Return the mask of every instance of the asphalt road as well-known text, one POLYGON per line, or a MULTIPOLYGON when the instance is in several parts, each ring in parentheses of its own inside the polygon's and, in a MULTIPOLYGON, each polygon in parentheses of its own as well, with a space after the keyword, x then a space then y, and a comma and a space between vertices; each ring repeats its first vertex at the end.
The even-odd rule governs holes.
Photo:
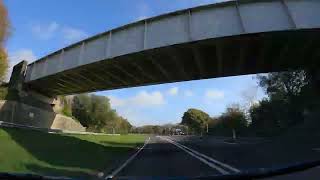
POLYGON ((118 176, 127 177, 155 176, 162 177, 166 176, 170 177, 175 176, 191 176, 208 175, 220 173, 218 171, 210 167, 204 163, 200 161, 173 144, 162 138, 154 136, 155 137, 151 137, 148 143, 135 159, 118 174, 118 176))
MULTIPOLYGON (((142 177, 189 177, 215 175, 229 174, 262 168, 280 167, 286 164, 295 163, 301 161, 320 159, 320 152, 314 150, 310 147, 292 149, 289 145, 278 145, 274 143, 271 148, 264 144, 268 144, 266 140, 257 138, 245 139, 239 139, 238 144, 232 144, 225 142, 226 138, 222 137, 201 138, 194 136, 151 136, 142 149, 131 158, 127 163, 123 164, 113 176, 117 179, 140 177, 137 179, 142 179, 142 177), (291 148, 291 152, 287 151, 291 148)), ((311 176, 296 176, 300 178, 317 179, 320 177, 319 167, 311 172, 311 176)), ((289 179, 294 179, 291 175, 289 179)), ((284 177, 279 179, 288 179, 284 177)))

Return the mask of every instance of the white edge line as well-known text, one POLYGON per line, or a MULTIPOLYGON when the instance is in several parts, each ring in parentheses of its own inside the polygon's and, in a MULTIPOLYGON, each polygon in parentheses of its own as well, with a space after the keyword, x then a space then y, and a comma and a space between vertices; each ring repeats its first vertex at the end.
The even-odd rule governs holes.
POLYGON ((212 168, 217 170, 218 171, 222 174, 227 175, 225 174, 230 174, 230 173, 219 167, 203 158, 198 156, 195 154, 187 150, 186 149, 175 142, 171 140, 166 138, 160 137, 161 138, 178 147, 187 153, 196 158, 199 160, 212 168))
POLYGON ((117 169, 113 171, 110 175, 106 176, 105 179, 111 179, 117 174, 132 161, 144 148, 148 143, 150 140, 150 136, 147 141, 145 141, 144 145, 140 148, 139 149, 139 150, 128 159, 117 169))

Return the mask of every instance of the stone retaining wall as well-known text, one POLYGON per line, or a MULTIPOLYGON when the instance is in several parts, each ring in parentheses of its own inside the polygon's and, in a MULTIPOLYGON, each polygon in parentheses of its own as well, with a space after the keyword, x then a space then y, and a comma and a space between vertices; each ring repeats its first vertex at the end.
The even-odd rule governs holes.
POLYGON ((22 125, 40 127, 40 128, 57 129, 67 130, 74 131, 85 131, 85 129, 80 123, 69 117, 64 116, 56 113, 52 111, 48 111, 28 105, 13 101, 6 101, 0 100, 0 121, 8 122, 22 125))

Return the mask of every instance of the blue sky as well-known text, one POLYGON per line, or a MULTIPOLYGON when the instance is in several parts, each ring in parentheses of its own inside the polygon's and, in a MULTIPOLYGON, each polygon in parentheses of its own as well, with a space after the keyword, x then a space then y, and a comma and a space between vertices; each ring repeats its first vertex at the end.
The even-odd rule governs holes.
MULTIPOLYGON (((42 1, 40 0, 30 0, 26 1, 16 0, 4 0, 9 12, 12 28, 12 34, 7 43, 6 47, 9 53, 9 57, 12 66, 23 59, 31 62, 49 53, 85 38, 104 31, 142 19, 177 10, 205 4, 217 2, 216 0, 112 0, 105 1, 101 0, 80 1, 68 0, 61 1, 51 0, 42 1)), ((262 98, 264 94, 261 89, 257 87, 257 83, 253 76, 241 76, 239 77, 233 77, 177 83, 150 86, 99 92, 96 94, 108 96, 111 100, 111 105, 123 116, 127 118, 133 125, 176 123, 180 121, 184 111, 189 108, 198 108, 207 112, 212 116, 216 116, 223 112, 226 106, 233 103, 245 104, 243 96, 249 96, 255 101, 262 98)))

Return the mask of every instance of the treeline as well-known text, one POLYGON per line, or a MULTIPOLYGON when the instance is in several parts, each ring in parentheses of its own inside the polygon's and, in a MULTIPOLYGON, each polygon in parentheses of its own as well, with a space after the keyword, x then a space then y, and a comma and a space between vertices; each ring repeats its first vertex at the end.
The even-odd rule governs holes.
POLYGON ((250 127, 260 135, 275 135, 283 133, 292 128, 304 123, 317 123, 320 116, 320 105, 319 72, 316 68, 315 70, 292 71, 284 72, 277 72, 262 76, 258 76, 258 84, 264 89, 268 96, 268 98, 261 100, 258 105, 252 106, 249 110, 251 121, 250 127))
POLYGON ((206 112, 196 109, 188 109, 184 114, 182 118, 181 124, 187 126, 189 130, 189 134, 200 134, 223 135, 232 135, 236 138, 236 133, 240 130, 242 131, 248 127, 247 119, 244 112, 239 105, 235 104, 227 108, 225 112, 221 116, 217 117, 210 117, 206 112))
POLYGON ((133 127, 131 131, 133 133, 144 134, 148 134, 165 135, 171 135, 176 134, 178 129, 187 134, 188 132, 188 127, 183 125, 177 124, 167 124, 165 125, 147 125, 139 127, 133 127))
MULTIPOLYGON (((183 114, 181 124, 188 126, 191 133, 198 134, 206 133, 214 135, 226 135, 236 137, 237 135, 248 136, 275 136, 284 133, 293 128, 305 123, 313 124, 317 123, 320 115, 319 81, 317 71, 303 70, 301 71, 275 72, 264 75, 258 75, 257 78, 259 86, 265 91, 268 97, 257 103, 252 103, 250 107, 246 109, 238 104, 228 106, 223 114, 217 117, 211 117, 206 113, 200 110, 194 109, 190 109, 183 114)), ((319 127, 320 123, 317 124, 319 127)))
POLYGON ((83 94, 79 94, 81 95, 77 95, 70 97, 63 97, 62 100, 64 105, 62 111, 65 115, 74 117, 76 119, 85 127, 87 128, 87 131, 95 132, 112 133, 119 133, 124 134, 130 132, 132 125, 128 121, 128 120, 118 115, 116 111, 111 108, 110 102, 108 98, 103 96, 83 94))

